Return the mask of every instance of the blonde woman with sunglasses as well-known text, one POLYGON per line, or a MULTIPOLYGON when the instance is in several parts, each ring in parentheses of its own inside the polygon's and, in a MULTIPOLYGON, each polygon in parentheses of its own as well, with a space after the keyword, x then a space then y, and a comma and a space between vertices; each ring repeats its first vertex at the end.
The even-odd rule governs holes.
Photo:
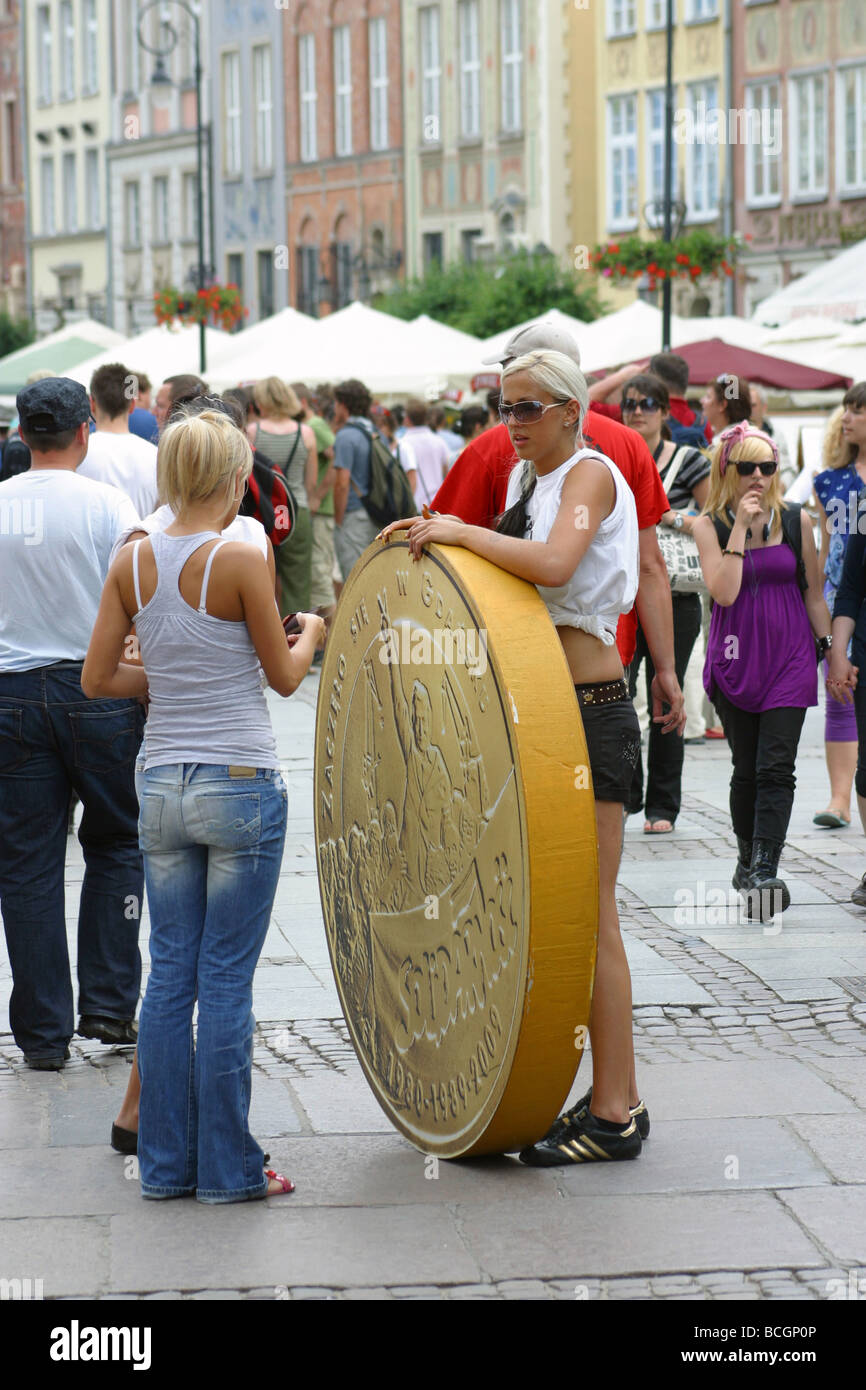
POLYGON ((730 809, 739 852, 732 885, 744 894, 749 917, 765 920, 790 906, 790 893, 777 871, 793 805, 796 753, 807 707, 817 705, 816 638, 825 654, 830 647, 830 615, 822 594, 817 553, 807 513, 782 499, 775 441, 742 421, 720 435, 713 453, 709 499, 693 530, 713 607, 704 672, 705 691, 718 712, 733 756, 730 809))

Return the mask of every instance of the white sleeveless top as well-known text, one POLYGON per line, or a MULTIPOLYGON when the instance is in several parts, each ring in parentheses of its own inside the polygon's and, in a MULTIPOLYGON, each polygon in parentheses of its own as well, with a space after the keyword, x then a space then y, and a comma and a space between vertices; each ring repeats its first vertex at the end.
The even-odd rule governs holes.
MULTIPOLYGON (((535 489, 527 503, 528 525, 525 538, 542 542, 547 540, 559 511, 564 483, 569 471, 584 457, 595 457, 607 466, 615 483, 616 501, 610 513, 602 522, 582 560, 568 582, 557 588, 537 587, 555 625, 578 628, 596 637, 606 646, 613 645, 619 616, 632 608, 638 586, 639 568, 637 515, 633 494, 616 465, 604 455, 584 446, 550 474, 538 477, 535 489)), ((506 500, 506 509, 519 500, 524 465, 519 463, 510 474, 506 500)))

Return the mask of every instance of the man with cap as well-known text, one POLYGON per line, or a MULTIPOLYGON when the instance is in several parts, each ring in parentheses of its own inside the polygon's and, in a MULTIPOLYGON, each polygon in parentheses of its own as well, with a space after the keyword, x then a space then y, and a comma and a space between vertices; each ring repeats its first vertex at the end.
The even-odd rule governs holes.
MULTIPOLYGON (((84 806, 79 835, 85 861, 78 926, 79 1034, 112 1044, 134 1042, 141 969, 138 936, 144 877, 138 845, 134 763, 143 735, 144 711, 138 699, 87 700, 80 686, 80 676, 115 539, 138 520, 131 500, 119 489, 75 473, 88 449, 91 404, 83 386, 62 376, 27 386, 18 394, 19 432, 31 450, 31 469, 0 484, 0 902, 13 979, 9 1016, 13 1034, 29 1066, 37 1070, 61 1070, 74 1029, 73 995, 67 947, 64 889, 68 807, 73 789, 84 806)), ((130 698, 140 685, 140 667, 130 667, 130 698)))
MULTIPOLYGON (((635 432, 590 408, 582 426, 585 443, 605 454, 617 465, 634 494, 639 525, 640 579, 634 609, 620 618, 617 631, 617 645, 623 665, 627 668, 635 653, 638 618, 647 641, 656 672, 652 685, 653 719, 661 724, 663 732, 682 731, 685 722, 684 699, 675 673, 671 593, 666 567, 657 541, 656 524, 669 507, 655 463, 643 439, 635 432)), ((504 509, 509 476, 517 460, 506 425, 501 423, 468 444, 452 467, 433 500, 432 509, 459 517, 467 523, 492 527, 504 509)), ((572 335, 558 326, 541 321, 515 332, 499 354, 486 360, 485 365, 504 365, 525 353, 538 349, 562 352, 580 366, 579 348, 572 335)))

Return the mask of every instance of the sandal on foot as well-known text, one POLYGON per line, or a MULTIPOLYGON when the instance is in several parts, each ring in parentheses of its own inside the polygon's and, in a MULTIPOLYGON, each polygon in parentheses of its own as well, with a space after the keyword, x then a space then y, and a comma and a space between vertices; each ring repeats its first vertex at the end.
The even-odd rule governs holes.
MULTIPOLYGON (((265 1175, 270 1181, 274 1181, 280 1184, 282 1190, 282 1194, 289 1194, 295 1191, 295 1184, 283 1175, 277 1173, 273 1170, 265 1169, 265 1175)), ((276 1193, 268 1192, 266 1196, 275 1195, 281 1195, 281 1193, 276 1193)))
POLYGON ((602 1127, 597 1117, 588 1111, 583 1119, 574 1121, 560 1141, 545 1140, 520 1152, 519 1159, 528 1166, 544 1167, 603 1161, 615 1161, 635 1159, 641 1154, 642 1143, 635 1118, 630 1119, 627 1125, 618 1130, 602 1127))
POLYGON ((851 822, 850 816, 846 817, 843 812, 830 809, 818 814, 813 817, 813 824, 825 828, 832 828, 837 829, 850 827, 851 822))
POLYGON ((675 825, 666 818, 659 818, 655 820, 646 820, 644 827, 644 834, 663 834, 672 833, 675 825))

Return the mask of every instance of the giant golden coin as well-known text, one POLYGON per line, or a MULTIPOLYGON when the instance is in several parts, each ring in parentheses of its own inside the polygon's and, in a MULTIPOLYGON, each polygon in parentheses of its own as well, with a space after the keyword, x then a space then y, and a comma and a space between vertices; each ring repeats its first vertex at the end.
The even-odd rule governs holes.
POLYGON ((598 900, 594 804, 585 743, 573 686, 559 639, 536 589, 461 548, 433 546, 415 563, 404 540, 370 546, 353 569, 335 614, 322 667, 315 741, 315 824, 322 908, 339 995, 359 1061, 379 1102, 396 1127, 423 1152, 449 1157, 513 1151, 542 1137, 569 1093, 587 1032, 596 951, 598 900))

